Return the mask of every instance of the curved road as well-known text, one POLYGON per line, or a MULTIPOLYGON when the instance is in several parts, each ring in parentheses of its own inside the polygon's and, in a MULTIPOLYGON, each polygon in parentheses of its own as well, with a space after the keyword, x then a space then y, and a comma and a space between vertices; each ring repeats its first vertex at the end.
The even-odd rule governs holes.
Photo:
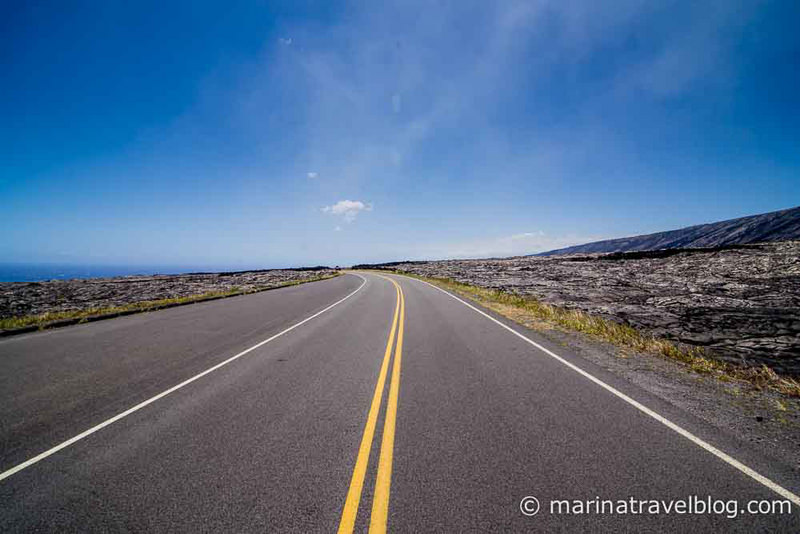
POLYGON ((397 532, 710 531, 798 531, 797 473, 789 466, 702 424, 687 414, 525 330, 418 280, 367 273, 353 273, 331 280, 0 340, 0 531, 314 532, 389 531, 397 532))

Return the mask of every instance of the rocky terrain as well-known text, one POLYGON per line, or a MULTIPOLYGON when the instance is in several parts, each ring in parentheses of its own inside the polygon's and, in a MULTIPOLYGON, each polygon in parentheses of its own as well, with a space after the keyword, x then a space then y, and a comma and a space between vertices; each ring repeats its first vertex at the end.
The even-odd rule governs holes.
POLYGON ((62 281, 58 280, 41 282, 0 282, 0 318, 18 317, 39 314, 121 306, 138 302, 191 296, 214 292, 226 292, 235 290, 250 291, 275 287, 288 282, 307 280, 334 274, 336 271, 324 268, 301 270, 272 270, 220 273, 200 273, 173 275, 136 276, 62 281))
POLYGON ((782 242, 710 249, 669 250, 642 252, 476 260, 457 260, 385 264, 372 267, 391 269, 432 277, 450 278, 461 282, 533 296, 544 302, 568 308, 578 309, 644 329, 654 334, 688 344, 707 347, 722 359, 750 364, 766 363, 778 372, 800 375, 800 241, 782 242))
POLYGON ((766 242, 800 240, 800 207, 790 209, 707 224, 698 225, 682 229, 639 236, 595 242, 561 249, 541 254, 546 255, 601 253, 683 248, 707 248, 766 242))

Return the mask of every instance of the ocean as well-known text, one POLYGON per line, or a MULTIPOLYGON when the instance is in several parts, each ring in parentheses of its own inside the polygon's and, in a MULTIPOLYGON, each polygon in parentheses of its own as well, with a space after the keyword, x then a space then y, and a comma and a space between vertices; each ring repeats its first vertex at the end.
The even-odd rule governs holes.
POLYGON ((210 267, 142 266, 81 265, 69 264, 26 264, 0 263, 0 282, 31 282, 51 280, 58 280, 81 279, 135 275, 174 274, 196 272, 220 272, 245 269, 210 267))

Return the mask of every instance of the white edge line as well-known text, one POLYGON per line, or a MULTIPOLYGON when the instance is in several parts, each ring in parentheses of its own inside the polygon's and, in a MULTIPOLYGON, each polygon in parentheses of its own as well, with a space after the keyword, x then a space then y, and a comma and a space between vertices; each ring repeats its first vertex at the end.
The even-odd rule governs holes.
POLYGON ((445 290, 425 281, 409 277, 404 277, 424 283, 444 293, 492 321, 538 349, 606 390, 694 443, 779 495, 800 506, 800 497, 750 468, 729 455, 664 417, 633 399, 618 390, 537 343, 526 337, 507 325, 445 290))
POLYGON ((354 291, 343 298, 318 312, 274 335, 239 353, 166 390, 124 411, 38 455, 0 474, 1 481, 30 466, 54 454, 84 438, 141 409, 158 400, 211 373, 258 348, 278 338, 322 314, 350 298, 362 289, 367 280, 362 276, 352 273, 362 279, 362 284, 354 291))

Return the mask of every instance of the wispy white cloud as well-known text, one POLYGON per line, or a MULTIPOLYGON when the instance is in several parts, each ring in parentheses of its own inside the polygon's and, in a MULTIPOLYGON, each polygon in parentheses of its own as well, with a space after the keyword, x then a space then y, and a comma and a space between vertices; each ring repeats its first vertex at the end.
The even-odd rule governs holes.
POLYGON ((360 213, 364 211, 372 211, 373 207, 371 204, 360 201, 345 200, 341 200, 330 206, 326 206, 322 208, 322 212, 337 216, 342 216, 347 223, 353 222, 360 213))
MULTIPOLYGON (((264 64, 256 65, 253 82, 236 102, 247 102, 239 118, 253 129, 252 139, 272 139, 284 127, 292 131, 293 160, 307 166, 285 174, 320 178, 316 170, 324 171, 324 195, 338 195, 340 190, 359 198, 380 194, 397 205, 381 207, 381 213, 445 214, 453 221, 479 205, 458 205, 442 189, 468 190, 491 180, 495 189, 481 188, 488 206, 514 187, 514 194, 536 203, 540 195, 553 194, 553 202, 564 202, 563 190, 581 191, 576 182, 586 182, 608 168, 606 161, 613 161, 613 171, 624 177, 644 173, 628 129, 615 127, 613 111, 684 94, 701 81, 730 75, 728 36, 739 24, 734 8, 686 7, 688 3, 674 3, 681 13, 696 13, 683 24, 662 23, 669 9, 641 0, 618 0, 607 3, 511 0, 494 2, 415 4, 411 1, 366 4, 328 27, 294 21, 280 32, 295 39, 269 43, 264 64), (405 197, 385 193, 413 190, 426 195, 429 201, 412 205, 405 197), (562 88, 571 105, 559 116, 552 113, 562 99, 553 95, 562 88), (529 117, 510 128, 504 123, 517 114, 529 117), (475 28, 467 40, 457 28, 475 28), (276 105, 276 95, 297 107, 276 105), (411 16, 424 9, 425 17, 411 16)), ((494 230, 478 228, 462 240, 423 244, 408 253, 437 257, 504 256, 539 252, 610 236, 571 235, 568 220, 536 222, 554 235, 526 232, 503 234, 504 220, 494 230)), ((363 202, 345 200, 321 209, 349 224, 370 207, 363 202)), ((385 230, 378 229, 365 239, 374 239, 374 251, 385 230)), ((312 204, 320 207, 329 196, 312 204)))
MULTIPOLYGON (((603 129, 601 140, 592 154, 611 154, 625 150, 606 121, 594 120, 598 109, 629 98, 632 90, 656 99, 682 94, 700 80, 712 80, 730 73, 726 67, 731 51, 729 36, 748 16, 734 4, 699 7, 679 3, 672 9, 641 0, 617 0, 607 3, 507 0, 491 3, 424 4, 425 18, 403 16, 424 7, 392 2, 369 5, 340 23, 321 29, 299 23, 287 26, 284 31, 305 45, 293 48, 290 56, 282 55, 264 71, 282 71, 277 83, 285 83, 295 91, 308 93, 302 113, 305 159, 315 164, 326 164, 326 179, 337 185, 356 186, 393 179, 385 170, 414 166, 430 142, 446 142, 446 138, 460 131, 473 132, 467 136, 486 157, 470 171, 490 175, 498 165, 513 166, 541 174, 541 167, 530 167, 531 151, 550 161, 565 151, 575 150, 575 140, 603 129), (627 62, 610 64, 589 82, 593 93, 578 103, 573 113, 545 128, 532 123, 525 134, 527 151, 501 149, 513 141, 492 123, 491 112, 524 82, 533 109, 541 92, 548 99, 553 71, 572 77, 585 70, 586 64, 598 61, 597 50, 616 49, 635 41, 637 26, 644 22, 655 28, 640 51, 630 54, 627 62), (475 17, 483 22, 469 39, 470 49, 465 51, 462 35, 449 30, 475 17), (661 24, 662 19, 673 10, 686 24, 661 24), (570 132, 554 143, 553 128, 570 132), (531 81, 530 71, 540 72, 541 85, 531 81), (334 47, 330 43, 355 43, 359 46, 334 47)), ((546 172, 559 176, 581 173, 581 160, 562 158, 546 172)), ((291 44, 291 38, 280 38, 282 44, 291 44)), ((259 117, 249 110, 248 117, 259 117)))
POLYGON ((437 247, 440 258, 463 258, 504 257, 534 254, 584 243, 605 239, 605 236, 580 236, 574 235, 552 236, 542 231, 532 231, 491 238, 455 243, 450 243, 437 247))
MULTIPOLYGON (((641 91, 657 99, 665 99, 679 97, 697 88, 723 85, 734 86, 736 77, 735 60, 735 38, 746 26, 757 3, 712 2, 706 3, 699 2, 683 6, 680 18, 684 23, 664 27, 663 34, 651 36, 655 45, 652 53, 621 68, 618 74, 616 84, 617 90, 625 94, 633 90, 641 91)), ((640 12, 646 11, 640 7, 640 12)))

